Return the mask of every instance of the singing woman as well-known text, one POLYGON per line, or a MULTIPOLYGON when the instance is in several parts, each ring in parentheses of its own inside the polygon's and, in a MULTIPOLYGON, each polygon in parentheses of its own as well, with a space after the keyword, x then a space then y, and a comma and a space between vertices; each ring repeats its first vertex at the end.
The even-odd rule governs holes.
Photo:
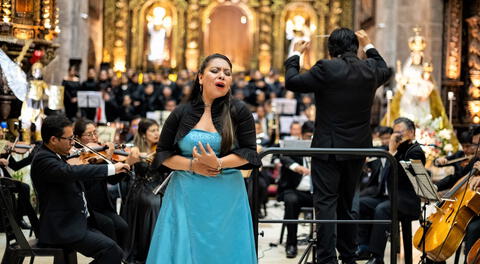
POLYGON ((254 119, 251 113, 243 103, 232 98, 230 90, 232 81, 232 64, 226 56, 219 54, 209 55, 202 63, 189 102, 179 106, 171 113, 162 130, 153 166, 164 166, 174 171, 168 184, 152 240, 147 260, 148 264, 163 263, 181 264, 194 263, 237 263, 242 264, 257 263, 255 251, 252 221, 245 184, 239 169, 248 169, 261 166, 256 150, 254 119))

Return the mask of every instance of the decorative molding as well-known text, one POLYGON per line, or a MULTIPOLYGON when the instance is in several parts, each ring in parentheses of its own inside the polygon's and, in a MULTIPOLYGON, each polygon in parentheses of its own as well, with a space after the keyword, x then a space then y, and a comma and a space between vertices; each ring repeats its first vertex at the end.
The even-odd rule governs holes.
POLYGON ((185 56, 186 64, 186 68, 193 71, 197 71, 199 66, 201 41, 201 20, 200 9, 201 9, 199 0, 191 0, 188 6, 187 18, 187 22, 186 47, 185 56))
POLYGON ((145 21, 144 12, 148 6, 158 2, 170 5, 176 14, 174 21, 173 34, 174 57, 178 68, 185 68, 196 71, 204 52, 205 32, 205 19, 214 7, 220 5, 235 5, 241 7, 248 15, 248 20, 252 27, 250 31, 252 54, 250 62, 246 67, 259 68, 262 72, 266 72, 271 68, 282 69, 286 57, 285 22, 286 11, 292 5, 299 5, 304 6, 316 28, 312 35, 311 56, 306 66, 314 64, 316 60, 324 58, 326 53, 326 38, 315 35, 325 35, 333 29, 339 26, 352 26, 353 0, 104 0, 103 19, 103 28, 115 30, 103 30, 103 62, 110 62, 115 68, 115 61, 123 61, 129 67, 145 69, 146 65, 145 42, 145 21))
POLYGON ((445 40, 445 74, 446 78, 453 80, 459 80, 461 73, 461 67, 462 25, 462 0, 451 0, 447 1, 445 25, 446 29, 445 40))
POLYGON ((270 0, 260 0, 260 8, 258 13, 259 17, 259 52, 258 56, 259 60, 258 63, 258 67, 261 72, 265 74, 269 72, 272 65, 272 43, 273 41, 271 31, 272 33, 272 10, 270 0))
POLYGON ((324 57, 325 51, 325 38, 315 36, 318 35, 325 35, 326 29, 325 25, 329 8, 329 0, 302 1, 298 0, 290 1, 278 0, 274 2, 272 9, 274 18, 273 39, 275 39, 273 62, 273 66, 278 69, 282 69, 284 61, 286 58, 286 44, 287 44, 285 31, 286 27, 286 20, 287 12, 298 7, 304 9, 309 15, 313 24, 316 25, 316 29, 311 38, 311 46, 310 44, 311 55, 306 65, 313 65, 315 61, 324 57))
MULTIPOLYGON (((469 37, 468 56, 468 60, 469 72, 470 76, 475 75, 480 75, 480 16, 474 16, 467 19, 466 20, 469 27, 468 29, 469 37)), ((475 87, 480 87, 480 83, 475 83, 475 87)))
POLYGON ((329 17, 328 21, 329 21, 328 27, 328 31, 326 32, 331 32, 335 29, 341 26, 341 20, 343 11, 342 4, 340 1, 335 0, 330 3, 330 8, 329 17))
MULTIPOLYGON (((127 33, 128 25, 128 0, 116 0, 115 7, 116 8, 115 13, 114 31, 113 54, 113 69, 117 71, 126 71, 127 57, 127 41, 128 31, 127 33)), ((112 46, 106 46, 111 49, 112 46)))
POLYGON ((106 63, 112 62, 113 57, 112 48, 114 45, 115 37, 115 33, 113 29, 115 22, 115 11, 116 9, 115 4, 116 0, 104 0, 104 5, 103 28, 106 30, 103 30, 103 51, 102 62, 108 62, 106 63))

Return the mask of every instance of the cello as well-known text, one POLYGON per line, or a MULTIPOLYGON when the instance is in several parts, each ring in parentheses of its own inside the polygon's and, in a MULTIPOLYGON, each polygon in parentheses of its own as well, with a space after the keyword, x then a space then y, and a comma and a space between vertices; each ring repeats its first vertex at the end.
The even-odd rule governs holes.
POLYGON ((466 228, 472 218, 480 214, 480 194, 470 189, 468 183, 471 175, 475 173, 477 169, 472 169, 467 175, 462 178, 452 187, 450 191, 445 194, 441 202, 436 205, 437 211, 429 216, 427 220, 428 226, 426 233, 421 226, 416 232, 413 239, 413 244, 418 250, 422 251, 423 247, 422 239, 424 235, 425 251, 430 259, 437 262, 444 261, 453 255, 463 240, 466 228))
POLYGON ((478 239, 469 251, 467 257, 467 264, 480 264, 480 239, 478 239))

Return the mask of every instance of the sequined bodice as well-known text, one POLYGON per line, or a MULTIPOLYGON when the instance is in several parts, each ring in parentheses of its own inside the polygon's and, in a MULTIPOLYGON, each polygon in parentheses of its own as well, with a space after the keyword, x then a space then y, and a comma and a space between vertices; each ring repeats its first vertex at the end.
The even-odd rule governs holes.
POLYGON ((179 146, 183 156, 188 157, 192 156, 193 147, 197 145, 197 149, 200 153, 200 149, 198 149, 198 142, 201 142, 206 149, 207 142, 215 152, 218 157, 220 151, 221 145, 221 137, 219 133, 196 129, 192 129, 186 136, 179 141, 179 146))

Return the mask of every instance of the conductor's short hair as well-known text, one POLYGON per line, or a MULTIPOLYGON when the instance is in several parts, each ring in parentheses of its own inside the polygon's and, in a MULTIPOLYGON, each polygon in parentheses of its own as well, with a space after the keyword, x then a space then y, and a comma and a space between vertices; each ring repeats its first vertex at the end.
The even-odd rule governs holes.
POLYGON ((355 34, 355 32, 350 29, 346 28, 336 28, 330 35, 328 39, 328 50, 331 57, 337 57, 347 52, 351 52, 357 54, 358 49, 359 45, 359 42, 355 34))

